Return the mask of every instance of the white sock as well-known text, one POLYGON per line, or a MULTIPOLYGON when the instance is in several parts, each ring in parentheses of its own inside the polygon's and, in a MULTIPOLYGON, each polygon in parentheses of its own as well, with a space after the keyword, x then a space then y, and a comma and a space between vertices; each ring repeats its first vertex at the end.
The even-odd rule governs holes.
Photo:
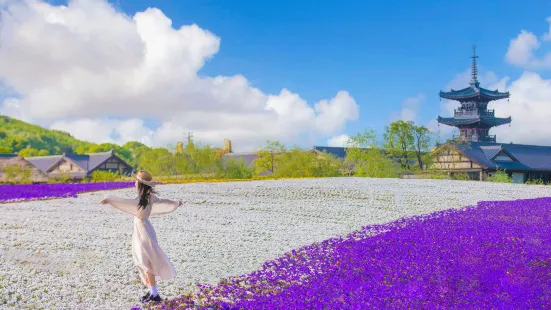
POLYGON ((150 289, 151 296, 154 297, 158 295, 158 292, 156 284, 155 286, 151 286, 150 289))

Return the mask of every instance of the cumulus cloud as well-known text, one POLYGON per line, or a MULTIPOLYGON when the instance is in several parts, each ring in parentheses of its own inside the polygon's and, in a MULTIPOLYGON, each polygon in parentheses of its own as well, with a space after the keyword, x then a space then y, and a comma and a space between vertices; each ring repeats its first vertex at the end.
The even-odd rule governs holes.
POLYGON ((340 134, 342 135, 335 136, 329 139, 328 140, 327 142, 328 146, 333 147, 343 147, 347 146, 348 141, 350 140, 350 136, 349 136, 345 134, 340 134))
POLYGON ((106 0, 72 0, 65 6, 56 6, 37 0, 20 1, 5 1, 0 12, 0 81, 20 95, 16 109, 10 100, 0 107, 0 113, 7 111, 17 117, 22 115, 36 122, 67 131, 79 138, 97 142, 110 142, 123 143, 130 140, 146 141, 151 145, 165 145, 180 140, 183 132, 192 131, 195 137, 205 143, 220 145, 225 137, 231 139, 240 150, 254 149, 269 139, 295 144, 297 137, 305 135, 320 137, 332 136, 350 121, 358 119, 359 107, 347 91, 338 91, 334 97, 310 105, 297 94, 284 88, 279 94, 267 94, 256 88, 242 75, 206 77, 198 77, 197 72, 219 51, 221 39, 214 34, 196 25, 185 25, 177 29, 164 13, 153 7, 130 17, 116 10, 106 0), (155 119, 161 124, 158 128, 150 128, 143 122, 144 118, 155 119))
POLYGON ((400 120, 417 122, 417 114, 419 110, 420 105, 425 99, 424 94, 420 93, 415 96, 406 98, 402 103, 401 111, 391 114, 389 119, 389 123, 400 120))
MULTIPOLYGON (((522 30, 518 36, 510 41, 509 47, 505 57, 510 64, 516 65, 531 70, 543 68, 551 68, 551 52, 546 52, 542 58, 538 58, 534 53, 543 45, 539 38, 534 33, 524 30, 522 30)), ((551 16, 545 20, 549 23, 549 31, 541 36, 541 40, 546 41, 551 40, 551 16)))

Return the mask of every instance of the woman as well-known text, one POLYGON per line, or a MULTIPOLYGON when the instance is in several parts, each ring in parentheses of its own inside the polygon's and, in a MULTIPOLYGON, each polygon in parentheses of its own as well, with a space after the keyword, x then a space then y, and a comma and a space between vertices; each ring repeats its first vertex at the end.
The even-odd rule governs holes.
POLYGON ((140 171, 134 177, 136 180, 136 188, 139 196, 135 199, 125 199, 113 196, 107 196, 100 203, 109 205, 123 212, 134 216, 134 229, 132 241, 132 251, 134 263, 138 268, 139 274, 144 285, 149 286, 150 290, 142 299, 143 303, 152 301, 157 302, 161 301, 156 284, 157 279, 166 280, 173 278, 176 274, 173 265, 158 244, 155 231, 149 219, 150 215, 155 215, 166 214, 174 211, 182 204, 181 200, 177 202, 165 199, 160 199, 155 195, 154 186, 151 175, 144 171, 140 171))

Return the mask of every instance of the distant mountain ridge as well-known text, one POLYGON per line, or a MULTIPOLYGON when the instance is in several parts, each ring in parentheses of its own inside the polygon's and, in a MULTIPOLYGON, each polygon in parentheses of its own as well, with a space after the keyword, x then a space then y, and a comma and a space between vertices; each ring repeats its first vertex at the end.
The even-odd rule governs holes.
POLYGON ((23 157, 58 155, 69 153, 81 154, 103 152, 113 150, 116 154, 129 163, 133 163, 132 150, 138 147, 149 148, 138 142, 130 142, 122 146, 111 143, 107 143, 97 144, 77 139, 66 132, 58 130, 47 129, 40 126, 28 123, 8 116, 0 115, 0 153, 16 153, 23 157))

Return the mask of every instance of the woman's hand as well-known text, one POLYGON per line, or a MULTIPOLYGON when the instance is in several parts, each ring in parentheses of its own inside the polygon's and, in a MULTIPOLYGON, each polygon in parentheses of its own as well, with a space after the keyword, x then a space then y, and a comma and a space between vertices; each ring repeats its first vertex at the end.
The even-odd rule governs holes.
POLYGON ((107 204, 107 199, 104 199, 100 201, 100 204, 105 205, 103 204, 107 204))
POLYGON ((182 206, 183 205, 182 201, 178 201, 178 206, 182 206))

